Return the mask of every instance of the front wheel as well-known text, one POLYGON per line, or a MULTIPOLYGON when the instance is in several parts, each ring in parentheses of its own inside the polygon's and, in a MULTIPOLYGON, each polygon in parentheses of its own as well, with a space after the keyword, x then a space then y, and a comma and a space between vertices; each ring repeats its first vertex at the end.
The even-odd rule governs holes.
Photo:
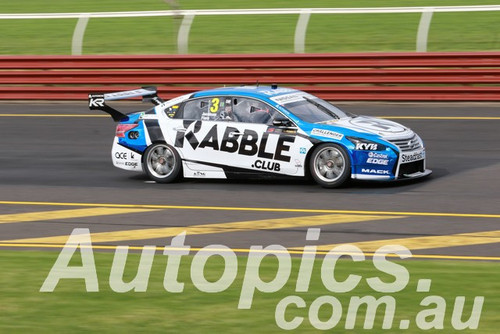
POLYGON ((144 168, 146 173, 150 179, 160 183, 168 183, 176 180, 178 177, 181 170, 181 160, 176 150, 172 147, 164 143, 159 143, 149 146, 145 153, 144 168))
POLYGON ((330 143, 326 143, 318 146, 313 152, 309 162, 311 175, 318 184, 326 188, 334 188, 340 186, 349 179, 351 171, 351 163, 347 151, 342 147, 336 144, 330 143))

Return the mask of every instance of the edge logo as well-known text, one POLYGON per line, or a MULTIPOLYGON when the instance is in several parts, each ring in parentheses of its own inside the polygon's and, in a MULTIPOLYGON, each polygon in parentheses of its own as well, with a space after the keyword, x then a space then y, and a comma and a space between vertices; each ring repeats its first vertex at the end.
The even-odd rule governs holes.
POLYGON ((385 165, 387 166, 389 162, 390 161, 386 159, 372 158, 368 158, 367 161, 367 163, 381 165, 385 165))

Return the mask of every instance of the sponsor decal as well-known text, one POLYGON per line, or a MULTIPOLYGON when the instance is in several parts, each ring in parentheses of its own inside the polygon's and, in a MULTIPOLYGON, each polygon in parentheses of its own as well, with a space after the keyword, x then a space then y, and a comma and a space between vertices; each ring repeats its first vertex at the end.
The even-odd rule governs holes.
POLYGON ((374 151, 378 150, 378 144, 374 143, 357 143, 355 149, 357 150, 361 150, 374 151))
POLYGON ((373 152, 369 152, 368 155, 368 157, 372 158, 387 159, 388 159, 388 155, 386 154, 377 153, 373 152))
POLYGON ((315 128, 311 130, 311 135, 326 137, 331 138, 338 140, 340 140, 343 138, 343 134, 338 133, 333 131, 322 129, 315 128))
MULTIPOLYGON (((141 119, 158 119, 158 116, 155 114, 148 114, 142 113, 139 118, 139 119, 143 120, 141 119)), ((174 113, 175 115, 175 112, 174 113)))
POLYGON ((149 94, 153 94, 156 92, 144 89, 138 89, 136 90, 124 91, 120 92, 110 93, 105 94, 104 97, 109 100, 115 99, 119 99, 131 97, 141 96, 149 94))
POLYGON ((118 151, 114 153, 115 158, 119 159, 128 160, 128 159, 137 160, 137 153, 131 152, 122 152, 118 151))
POLYGON ((408 154, 404 154, 404 152, 401 156, 401 163, 408 163, 420 160, 425 159, 425 151, 418 151, 408 154))
POLYGON ((299 168, 303 167, 303 166, 300 160, 296 159, 295 160, 295 167, 299 168))
POLYGON ((307 149, 305 147, 301 147, 299 151, 300 154, 306 154, 307 153, 307 149))
POLYGON ((305 100, 304 99, 304 94, 302 93, 291 93, 293 94, 289 94, 275 97, 271 98, 271 100, 280 105, 284 105, 290 103, 301 101, 305 100))
POLYGON ((385 165, 387 166, 389 162, 389 160, 385 159, 372 158, 368 158, 367 161, 367 163, 381 165, 385 165))
POLYGON ((276 162, 261 160, 256 160, 252 166, 252 168, 262 169, 263 170, 276 171, 280 171, 280 164, 276 162))
POLYGON ((120 151, 116 151, 115 153, 114 151, 114 158, 117 159, 114 164, 118 165, 135 168, 139 167, 139 163, 140 155, 136 153, 131 151, 127 152, 120 151))
MULTIPOLYGON (((221 140, 219 140, 219 131, 217 123, 212 126, 203 139, 198 138, 196 134, 200 131, 202 125, 202 121, 196 121, 191 130, 184 132, 178 131, 176 135, 175 147, 183 148, 185 139, 194 150, 201 149, 210 148, 216 151, 220 151, 242 155, 251 156, 256 156, 260 158, 289 162, 292 158, 287 154, 295 140, 295 136, 288 136, 284 134, 266 133, 259 135, 255 130, 245 129, 242 134, 239 129, 231 126, 226 127, 222 136, 221 140), (275 150, 266 146, 270 135, 279 136, 275 150)), ((184 124, 186 129, 192 122, 188 124, 184 124)))
POLYGON ((206 175, 206 173, 199 171, 197 171, 193 173, 193 176, 196 177, 205 177, 206 175))
POLYGON ((89 108, 103 108, 104 106, 105 100, 103 95, 89 95, 89 108))
POLYGON ((124 159, 124 160, 128 159, 128 153, 126 152, 115 152, 114 156, 115 156, 116 159, 124 159))
POLYGON ((388 170, 371 169, 367 168, 362 168, 361 171, 362 173, 369 174, 386 175, 390 175, 390 171, 388 170))

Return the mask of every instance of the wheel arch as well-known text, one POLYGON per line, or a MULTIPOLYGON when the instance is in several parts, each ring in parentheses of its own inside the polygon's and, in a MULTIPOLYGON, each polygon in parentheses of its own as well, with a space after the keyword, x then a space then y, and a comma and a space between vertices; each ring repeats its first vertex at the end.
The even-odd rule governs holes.
MULTIPOLYGON (((170 150, 174 152, 174 157, 176 154, 178 162, 178 170, 174 174, 172 178, 168 177, 170 182, 175 181, 183 177, 183 159, 178 150, 175 146, 168 143, 164 140, 154 140, 151 144, 147 146, 141 158, 143 168, 143 172, 149 176, 149 172, 147 171, 148 165, 147 167, 148 161, 146 161, 149 154, 149 150, 156 145, 163 145, 168 146, 170 150)), ((164 183, 158 180, 156 181, 164 183)))
POLYGON ((310 169, 310 161, 312 154, 318 146, 322 145, 323 144, 335 144, 341 146, 347 153, 350 160, 351 176, 351 178, 354 171, 354 167, 353 160, 354 162, 352 151, 345 146, 345 145, 340 142, 332 141, 319 141, 315 143, 314 143, 312 147, 308 150, 304 163, 305 167, 304 176, 308 178, 312 178, 311 172, 310 169))
POLYGON ((141 157, 141 161, 143 164, 143 166, 145 161, 146 155, 146 151, 152 146, 156 144, 169 144, 164 140, 158 140, 158 139, 153 141, 148 145, 147 145, 143 152, 142 156, 141 157))

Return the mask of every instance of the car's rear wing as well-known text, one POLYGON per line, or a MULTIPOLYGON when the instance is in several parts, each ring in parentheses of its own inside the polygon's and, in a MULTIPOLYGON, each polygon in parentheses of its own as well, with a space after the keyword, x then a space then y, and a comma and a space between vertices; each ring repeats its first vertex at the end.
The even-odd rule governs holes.
POLYGON ((127 115, 122 113, 106 104, 106 101, 112 101, 125 99, 137 97, 143 97, 142 102, 151 102, 156 105, 158 105, 165 101, 157 96, 157 91, 156 87, 142 87, 142 88, 133 90, 108 93, 93 93, 89 94, 88 99, 89 105, 89 109, 94 110, 100 110, 105 112, 111 115, 114 121, 118 122, 119 121, 127 115))

